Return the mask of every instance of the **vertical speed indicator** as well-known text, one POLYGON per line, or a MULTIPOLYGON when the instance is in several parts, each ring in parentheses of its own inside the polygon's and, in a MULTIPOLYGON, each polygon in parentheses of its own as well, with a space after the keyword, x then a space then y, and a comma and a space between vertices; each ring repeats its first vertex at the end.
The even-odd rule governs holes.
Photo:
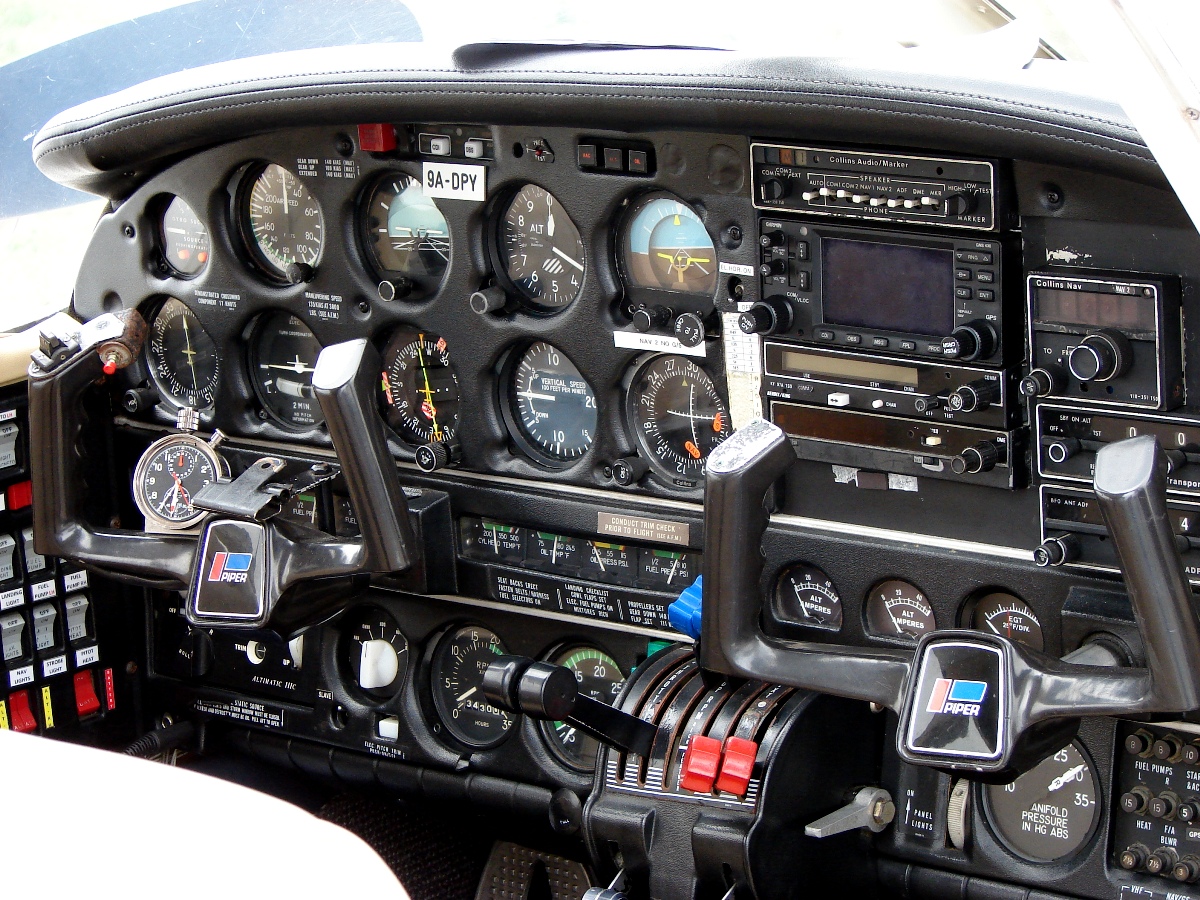
POLYGON ((655 356, 634 370, 627 393, 627 412, 629 421, 643 452, 655 469, 671 483, 681 487, 693 487, 702 479, 705 463, 711 451, 732 433, 728 410, 711 377, 691 359, 679 356, 655 356))

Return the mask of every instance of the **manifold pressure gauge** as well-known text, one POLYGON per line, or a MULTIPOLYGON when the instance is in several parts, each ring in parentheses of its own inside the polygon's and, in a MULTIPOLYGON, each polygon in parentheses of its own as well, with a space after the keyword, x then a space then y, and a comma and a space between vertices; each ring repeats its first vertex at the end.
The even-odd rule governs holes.
POLYGON ((136 504, 145 517, 147 531, 187 529, 197 524, 206 513, 193 505, 193 498, 205 486, 228 475, 227 465, 211 445, 190 434, 173 434, 157 440, 146 449, 136 466, 133 483, 133 493, 136 504))

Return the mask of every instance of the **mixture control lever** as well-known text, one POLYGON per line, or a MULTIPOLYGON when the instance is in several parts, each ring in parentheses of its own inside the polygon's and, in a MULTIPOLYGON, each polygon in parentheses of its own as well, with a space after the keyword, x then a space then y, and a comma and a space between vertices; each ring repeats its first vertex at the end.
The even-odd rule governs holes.
POLYGON ((1151 435, 1106 445, 1097 455, 1093 485, 1121 565, 1147 659, 1147 668, 1096 666, 1054 658, 999 636, 961 629, 927 633, 913 652, 838 646, 770 637, 761 631, 758 587, 763 559, 759 548, 769 517, 762 504, 767 491, 796 458, 787 436, 774 424, 758 419, 742 428, 709 455, 705 487, 704 610, 698 654, 705 669, 872 702, 900 713, 896 752, 907 762, 971 774, 975 779, 1004 782, 1029 768, 1071 740, 1083 716, 1178 713, 1200 708, 1200 632, 1165 504, 1167 460, 1151 435))
POLYGON ((567 668, 516 656, 501 656, 487 666, 483 676, 482 689, 487 698, 504 709, 525 714, 536 719, 567 722, 605 744, 648 758, 658 728, 653 724, 616 708, 578 693, 578 683, 574 674, 567 668))

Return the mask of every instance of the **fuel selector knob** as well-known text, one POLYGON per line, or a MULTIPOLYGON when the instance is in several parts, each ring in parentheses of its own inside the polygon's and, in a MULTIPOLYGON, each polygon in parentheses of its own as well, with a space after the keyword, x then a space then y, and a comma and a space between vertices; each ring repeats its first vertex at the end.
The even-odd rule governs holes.
POLYGON ((792 327, 793 313, 790 303, 780 298, 773 298, 757 302, 739 316, 738 323, 739 329, 746 334, 775 334, 789 331, 792 327))
POLYGON ((947 408, 953 412, 969 413, 986 409, 993 403, 1000 399, 1000 384, 996 381, 982 379, 959 387, 950 393, 947 399, 947 408))
POLYGON ((967 361, 990 358, 994 353, 997 345, 997 337, 994 329, 990 324, 981 320, 976 320, 955 329, 952 334, 942 339, 943 356, 967 361))
POLYGON ((1107 329, 1086 336, 1069 351, 1067 359, 1068 367, 1072 375, 1081 382, 1105 382, 1125 374, 1132 364, 1132 352, 1128 339, 1118 332, 1107 329))
POLYGON ((951 469, 956 474, 978 474, 992 470, 1000 460, 1000 450, 994 441, 981 441, 965 449, 957 456, 951 460, 951 469))

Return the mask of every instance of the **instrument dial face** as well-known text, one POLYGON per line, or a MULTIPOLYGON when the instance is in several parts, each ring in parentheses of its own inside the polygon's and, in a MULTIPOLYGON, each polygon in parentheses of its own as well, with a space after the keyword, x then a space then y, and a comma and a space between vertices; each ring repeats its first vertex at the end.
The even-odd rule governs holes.
POLYGON ((775 589, 774 602, 776 615, 783 621, 808 627, 838 632, 842 627, 843 615, 841 600, 833 581, 820 568, 802 563, 787 567, 779 576, 775 589))
POLYGON ((712 240, 696 212, 688 205, 670 195, 652 194, 638 200, 629 212, 621 241, 622 264, 627 281, 633 286, 683 293, 712 296, 716 290, 718 273, 716 253, 712 240))
POLYGON ((295 174, 273 162, 259 169, 244 197, 243 222, 248 243, 257 263, 270 275, 281 280, 290 280, 289 267, 298 262, 315 268, 322 252, 324 221, 320 206, 295 174))
POLYGON ((344 639, 344 659, 352 680, 359 689, 372 698, 384 700, 394 696, 403 686, 410 659, 408 640, 393 617, 386 611, 377 607, 365 607, 351 613, 344 639))
POLYGON ((211 254, 210 238, 207 230, 188 204, 179 197, 174 197, 165 208, 161 225, 161 245, 163 257, 172 270, 179 276, 187 278, 193 277, 204 269, 211 254))
POLYGON ((499 224, 497 250, 503 273, 526 302, 537 310, 554 311, 567 305, 578 295, 585 271, 583 244, 577 227, 552 194, 537 185, 529 184, 520 189, 506 207, 499 224))
POLYGON ((493 705, 482 693, 483 674, 489 664, 506 652, 498 637, 492 631, 476 626, 464 626, 447 633, 436 648, 433 659, 431 676, 434 705, 441 722, 453 737, 465 745, 481 749, 496 746, 506 737, 514 722, 512 714, 493 705))
POLYGON ((417 444, 451 440, 456 434, 459 400, 459 384, 451 364, 447 345, 444 339, 435 334, 402 330, 392 336, 383 355, 384 368, 381 379, 383 412, 390 426, 407 442, 417 444))
POLYGON ((974 603, 970 627, 977 630, 997 634, 1040 651, 1044 649, 1044 638, 1041 624, 1033 610, 1016 596, 1005 592, 994 592, 979 597, 974 603))
POLYGON ((192 311, 178 299, 169 298, 161 305, 151 321, 146 349, 149 371, 161 393, 176 404, 201 410, 209 409, 214 405, 220 370, 220 356, 218 348, 192 311))
POLYGON ((592 388, 564 353, 546 342, 537 342, 530 346, 516 361, 509 378, 508 414, 513 435, 526 451, 535 457, 554 464, 569 463, 583 456, 594 442, 597 423, 597 401, 592 388))
POLYGON ((987 799, 985 807, 992 828, 1013 853, 1025 859, 1037 862, 1053 862, 1074 854, 1086 845, 1094 832, 1100 816, 1100 792, 1093 766, 1078 744, 1073 742, 1008 785, 989 785, 983 788, 987 799))
POLYGON ((151 444, 141 457, 135 469, 133 488, 135 502, 148 521, 168 529, 184 529, 196 523, 206 514, 193 505, 193 496, 205 486, 215 481, 223 468, 214 451, 199 439, 189 435, 170 435, 151 444))
POLYGON ((364 208, 364 235, 378 267, 383 273, 400 274, 420 282, 425 281, 428 288, 436 287, 448 265, 451 249, 450 231, 444 216, 432 200, 424 196, 420 181, 407 174, 394 172, 386 175, 376 183, 364 208))
POLYGON ((321 347, 314 335, 300 319, 285 312, 277 311, 266 314, 257 324, 251 341, 250 368, 256 394, 264 409, 279 422, 289 427, 307 429, 320 425, 324 420, 312 386, 312 377, 321 347))
MULTIPOLYGON (((614 703, 625 682, 625 676, 615 661, 604 652, 592 647, 577 647, 563 651, 550 661, 555 665, 565 667, 572 671, 577 680, 579 694, 609 705, 614 703)), ((548 744, 559 760, 580 771, 594 771, 600 743, 594 738, 580 731, 568 722, 543 721, 538 724, 548 744)))
POLYGON ((658 356, 644 364, 633 377, 627 399, 628 418, 644 454, 655 468, 671 482, 683 487, 692 487, 702 479, 705 463, 711 451, 731 434, 730 418, 726 406, 710 376, 692 360, 678 356, 658 356))
POLYGON ((927 633, 937 629, 934 610, 926 597, 916 586, 901 580, 888 580, 874 587, 868 596, 866 607, 867 630, 876 636, 896 638, 916 642, 927 633))

